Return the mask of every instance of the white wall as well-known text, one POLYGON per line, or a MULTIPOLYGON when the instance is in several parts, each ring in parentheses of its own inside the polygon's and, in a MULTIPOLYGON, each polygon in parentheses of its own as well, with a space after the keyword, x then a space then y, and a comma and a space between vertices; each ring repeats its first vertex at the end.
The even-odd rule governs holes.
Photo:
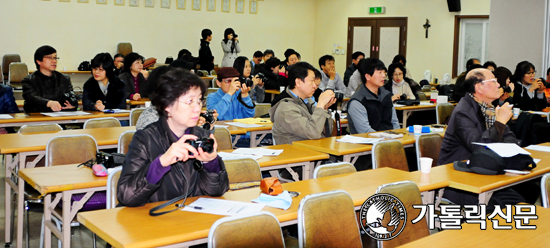
POLYGON ((171 9, 160 8, 160 0, 155 0, 155 8, 144 8, 144 1, 140 0, 140 7, 129 7, 129 0, 125 1, 126 6, 114 6, 114 0, 108 0, 108 5, 96 4, 96 0, 89 0, 89 3, 77 3, 77 0, 72 0, 68 3, 55 0, 0 0, 0 34, 3 38, 0 47, 0 56, 9 53, 17 53, 21 55, 22 61, 28 64, 30 69, 34 69, 33 54, 40 45, 48 44, 57 49, 59 58, 58 69, 65 67, 69 70, 75 70, 82 61, 89 60, 99 52, 116 53, 116 45, 120 42, 131 42, 134 50, 145 57, 156 57, 160 63, 168 56, 176 57, 179 49, 187 48, 197 57, 200 43, 200 33, 203 28, 210 28, 214 34, 211 47, 216 63, 220 64, 223 55, 220 44, 224 30, 231 26, 239 36, 243 56, 251 58, 255 50, 273 49, 279 58, 283 57, 284 50, 291 47, 299 51, 305 60, 311 60, 313 55, 315 0, 267 0, 258 2, 258 14, 249 14, 249 1, 245 1, 245 14, 235 13, 235 0, 231 0, 231 13, 221 12, 221 0, 217 0, 216 12, 206 12, 206 1, 202 1, 202 11, 191 11, 191 0, 187 0, 186 10, 176 9, 176 0, 171 0, 171 9))
POLYGON ((509 0, 499 0, 491 2, 489 42, 489 58, 497 63, 498 66, 504 66, 514 72, 516 65, 520 62, 525 60, 529 61, 535 65, 537 72, 536 77, 546 77, 546 68, 541 68, 542 60, 543 39, 544 29, 544 14, 545 0, 525 0, 521 1, 509 0))
MULTIPOLYGON (((330 52, 334 43, 341 44, 346 48, 348 17, 408 17, 407 48, 407 67, 411 72, 414 79, 418 80, 422 79, 424 70, 431 70, 433 76, 441 79, 444 73, 451 74, 452 70, 454 26, 454 15, 489 15, 490 0, 461 0, 461 12, 448 12, 447 1, 441 0, 403 1, 389 0, 317 0, 316 9, 314 54, 317 58, 330 52), (369 7, 378 7, 386 6, 386 14, 368 15, 369 7), (430 19, 429 38, 425 39, 425 29, 421 26, 425 23, 426 19, 430 19)), ((342 74, 345 70, 345 59, 347 55, 335 55, 337 71, 342 74)))

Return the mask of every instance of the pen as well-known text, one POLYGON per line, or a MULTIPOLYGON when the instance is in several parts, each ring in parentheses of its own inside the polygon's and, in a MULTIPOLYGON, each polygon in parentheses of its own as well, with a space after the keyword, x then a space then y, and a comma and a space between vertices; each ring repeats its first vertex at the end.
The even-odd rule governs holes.
POLYGON ((179 208, 184 207, 188 207, 198 210, 200 210, 204 209, 202 207, 194 206, 179 204, 174 204, 177 205, 175 206, 179 208))

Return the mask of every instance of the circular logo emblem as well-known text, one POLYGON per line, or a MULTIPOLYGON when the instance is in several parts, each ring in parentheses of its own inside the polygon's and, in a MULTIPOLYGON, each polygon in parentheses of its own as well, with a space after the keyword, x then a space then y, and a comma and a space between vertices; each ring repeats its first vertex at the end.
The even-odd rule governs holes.
POLYGON ((401 233, 406 225, 407 217, 405 206, 403 204, 398 198, 390 194, 375 194, 366 200, 361 207, 360 212, 360 218, 362 230, 372 238, 381 241, 393 239, 401 233))

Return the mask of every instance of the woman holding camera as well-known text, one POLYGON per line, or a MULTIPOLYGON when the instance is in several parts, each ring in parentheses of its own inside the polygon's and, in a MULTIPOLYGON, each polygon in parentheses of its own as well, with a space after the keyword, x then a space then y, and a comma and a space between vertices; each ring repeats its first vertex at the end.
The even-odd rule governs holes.
POLYGON ((86 81, 83 87, 83 109, 90 111, 102 111, 105 109, 126 109, 125 88, 124 84, 114 73, 114 61, 109 53, 98 53, 91 61, 90 67, 92 68, 92 77, 86 81))
POLYGON ((136 132, 130 145, 118 184, 118 199, 122 205, 134 207, 148 203, 168 200, 185 195, 190 197, 203 195, 222 196, 229 188, 228 178, 223 161, 217 155, 217 144, 212 134, 205 130, 196 126, 203 103, 203 99, 206 86, 198 76, 182 69, 175 68, 170 70, 161 76, 157 87, 151 97, 152 103, 159 114, 159 120, 136 132), (211 140, 212 147, 204 145, 200 148, 198 143, 206 144, 208 136, 211 140), (206 152, 207 148, 211 148, 212 152, 206 152))
POLYGON ((238 57, 238 53, 242 52, 239 46, 238 36, 237 36, 232 28, 227 28, 224 33, 224 38, 221 43, 222 49, 224 52, 224 56, 222 60, 221 67, 232 67, 235 59, 238 57))
POLYGON ((233 67, 239 72, 240 76, 240 83, 247 83, 247 86, 252 86, 249 94, 252 100, 258 103, 262 103, 265 97, 265 93, 264 82, 256 75, 253 77, 251 77, 251 66, 250 62, 246 56, 241 56, 237 58, 236 57, 233 67))
POLYGON ((402 98, 410 99, 414 100, 417 98, 415 93, 412 89, 412 85, 419 85, 413 80, 404 76, 406 70, 401 63, 394 63, 389 66, 388 71, 388 75, 390 79, 384 85, 387 90, 393 92, 392 101, 398 100, 402 98))
POLYGON ((546 89, 545 84, 541 79, 535 79, 536 72, 533 64, 527 61, 523 61, 517 64, 514 74, 511 79, 512 82, 516 83, 514 91, 513 101, 515 106, 525 111, 529 110, 536 111, 542 110, 548 106, 548 103, 544 91, 546 89))

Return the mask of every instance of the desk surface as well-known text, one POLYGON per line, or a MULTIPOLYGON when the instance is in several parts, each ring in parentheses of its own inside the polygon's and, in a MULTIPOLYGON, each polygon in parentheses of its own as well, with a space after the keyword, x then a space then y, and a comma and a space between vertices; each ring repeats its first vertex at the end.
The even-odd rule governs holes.
POLYGON ((129 112, 121 113, 105 113, 98 111, 83 111, 91 113, 87 115, 65 116, 53 117, 43 115, 39 113, 32 113, 24 114, 26 113, 9 114, 15 118, 9 119, 1 119, 0 124, 14 123, 33 122, 43 122, 56 121, 67 120, 86 119, 106 117, 129 117, 129 112))
POLYGON ((230 131, 235 130, 245 130, 245 134, 247 132, 263 131, 267 131, 271 130, 273 125, 269 118, 260 118, 265 120, 267 122, 263 123, 258 122, 254 124, 262 125, 258 127, 238 127, 231 125, 226 124, 226 122, 236 122, 235 120, 231 121, 228 120, 224 121, 218 121, 214 124, 219 125, 224 125, 229 126, 228 128, 230 131))
MULTIPOLYGON (((427 109, 434 108, 435 110, 436 104, 431 104, 429 105, 423 105, 405 106, 396 106, 395 109, 398 110, 412 110, 423 109, 427 109)), ((456 106, 457 104, 456 102, 452 102, 450 103, 456 106)), ((423 102, 429 102, 427 101, 420 101, 423 102)))
POLYGON ((107 177, 98 177, 93 175, 91 168, 82 166, 78 168, 76 163, 71 165, 62 165, 47 167, 28 168, 19 170, 19 175, 29 184, 43 195, 50 193, 78 189, 107 186, 107 177))
MULTIPOLYGON (((543 247, 550 243, 550 214, 550 209, 536 206, 536 214, 540 217, 536 220, 530 220, 529 225, 537 225, 537 230, 518 230, 514 227, 510 230, 494 230, 490 221, 487 222, 487 230, 480 230, 480 224, 470 224, 464 223, 461 230, 448 230, 442 231, 407 244, 400 247, 433 247, 435 243, 442 247, 472 247, 476 246, 481 247, 543 247)), ((500 225, 503 225, 504 220, 499 218, 500 225)), ((513 224, 505 224, 508 225, 515 225, 513 224)))
POLYGON ((120 136, 124 131, 135 130, 135 126, 131 126, 129 127, 116 127, 108 128, 86 129, 66 130, 55 132, 47 132, 23 134, 17 133, 0 135, 0 154, 4 154, 35 151, 42 151, 46 149, 47 142, 52 138, 57 136, 64 135, 88 134, 94 137, 99 146, 117 144, 120 136))
MULTIPOLYGON (((313 150, 326 153, 333 155, 338 156, 362 152, 368 151, 372 150, 372 145, 364 144, 357 144, 341 142, 335 141, 343 136, 338 136, 336 137, 331 137, 315 140, 306 140, 293 142, 293 145, 296 146, 313 150)), ((403 138, 395 139, 400 141, 404 145, 412 144, 415 142, 415 138, 414 134, 404 131, 407 129, 395 129, 396 132, 404 134, 403 138)), ((367 133, 362 134, 358 134, 352 135, 359 137, 365 137, 376 138, 371 136, 367 133)))
POLYGON ((265 93, 278 94, 282 93, 278 90, 271 89, 267 89, 266 88, 265 93))
MULTIPOLYGON (((141 207, 131 208, 127 207, 78 213, 78 221, 115 247, 148 247, 168 245, 206 238, 212 224, 223 216, 182 211, 177 211, 158 217, 151 217, 148 213, 149 209, 161 203, 151 203, 141 207)), ((340 189, 344 190, 350 194, 356 206, 360 206, 369 197, 374 194, 378 186, 388 183, 406 180, 410 180, 417 183, 421 191, 433 190, 441 187, 445 187, 447 183, 428 179, 423 179, 407 172, 388 168, 379 169, 309 180, 283 184, 283 189, 300 192, 299 196, 293 199, 291 207, 287 210, 266 207, 262 210, 271 212, 282 222, 297 220, 298 205, 303 197, 310 194, 340 189)), ((220 199, 248 202, 258 197, 260 192, 258 187, 225 193, 220 199)), ((192 197, 187 200, 186 204, 190 204, 199 197, 192 197)))
MULTIPOLYGON (((550 153, 532 150, 528 150, 533 158, 542 159, 532 171, 530 174, 522 175, 507 173, 503 175, 484 175, 473 173, 458 171, 453 168, 453 164, 449 164, 433 167, 431 170, 430 175, 439 179, 449 181, 449 186, 453 188, 479 194, 521 181, 542 176, 544 174, 550 172, 550 153)), ((417 170, 416 172, 410 172, 413 174, 423 174, 417 170)), ((545 143, 540 145, 550 146, 550 143, 545 143)))
MULTIPOLYGON (((276 156, 264 156, 257 160, 261 168, 262 167, 267 167, 271 166, 284 164, 299 163, 309 161, 323 160, 329 158, 328 154, 315 151, 286 144, 282 145, 278 145, 261 147, 258 148, 271 149, 285 149, 280 155, 276 156)), ((224 152, 231 152, 235 150, 224 150, 224 152)))

